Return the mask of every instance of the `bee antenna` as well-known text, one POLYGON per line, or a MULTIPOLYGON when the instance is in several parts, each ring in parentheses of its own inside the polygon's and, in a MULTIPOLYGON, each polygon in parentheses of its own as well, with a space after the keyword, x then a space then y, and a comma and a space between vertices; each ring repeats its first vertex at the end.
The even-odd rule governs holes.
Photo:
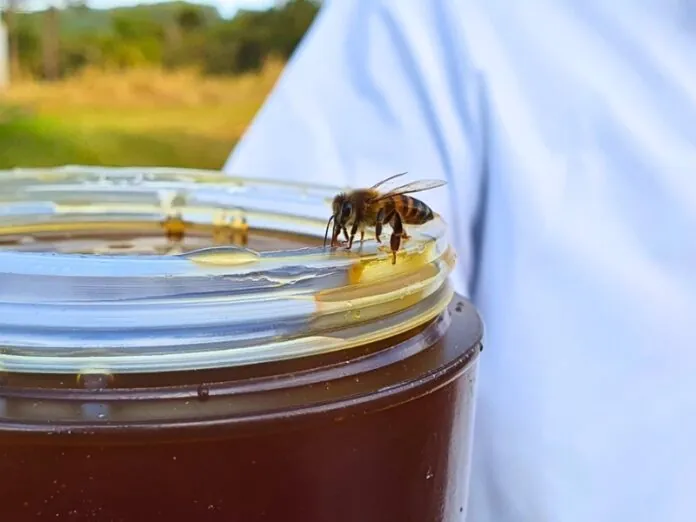
POLYGON ((332 215, 329 219, 327 223, 324 239, 324 247, 326 246, 326 242, 328 237, 328 233, 329 227, 335 216, 332 215))

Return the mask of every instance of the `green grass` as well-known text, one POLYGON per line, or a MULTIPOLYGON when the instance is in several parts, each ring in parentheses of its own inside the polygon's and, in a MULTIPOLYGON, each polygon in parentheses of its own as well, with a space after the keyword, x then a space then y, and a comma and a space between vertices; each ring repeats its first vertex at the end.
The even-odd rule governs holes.
POLYGON ((282 64, 271 64, 260 74, 234 78, 215 79, 202 77, 190 72, 166 73, 155 71, 137 71, 114 73, 92 71, 84 77, 54 84, 28 83, 16 85, 0 99, 0 168, 59 166, 69 164, 112 166, 164 166, 209 169, 221 168, 281 72, 282 64))
POLYGON ((0 125, 0 168, 29 167, 46 167, 70 164, 115 166, 163 166, 220 169, 235 144, 235 140, 229 140, 179 131, 160 130, 156 132, 128 131, 117 128, 97 128, 65 123, 41 116, 20 118, 0 125))

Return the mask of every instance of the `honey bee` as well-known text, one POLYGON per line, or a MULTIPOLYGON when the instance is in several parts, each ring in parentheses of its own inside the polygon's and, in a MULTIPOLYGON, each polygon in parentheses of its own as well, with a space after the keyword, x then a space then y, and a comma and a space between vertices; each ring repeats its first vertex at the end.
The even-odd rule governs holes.
POLYGON ((351 249, 356 232, 360 231, 360 241, 362 245, 366 227, 375 227, 375 239, 380 243, 383 224, 389 224, 392 229, 390 245, 393 256, 392 264, 396 264, 396 254, 400 247, 401 240, 409 237, 404 230, 403 225, 421 225, 433 219, 434 214, 431 208, 419 199, 405 195, 432 189, 445 185, 446 181, 436 180, 418 180, 385 192, 378 191, 383 184, 405 174, 401 173, 385 179, 369 188, 356 190, 336 195, 332 203, 332 214, 327 223, 324 241, 325 246, 330 226, 333 220, 333 230, 331 238, 331 247, 335 246, 338 236, 342 232, 348 242, 347 249, 351 249), (347 227, 351 227, 349 235, 347 227))

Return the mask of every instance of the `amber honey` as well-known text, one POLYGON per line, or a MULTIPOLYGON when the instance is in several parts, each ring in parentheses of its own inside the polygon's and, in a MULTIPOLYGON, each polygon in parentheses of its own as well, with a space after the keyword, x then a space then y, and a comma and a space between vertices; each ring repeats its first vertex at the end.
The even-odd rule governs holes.
MULTIPOLYGON (((296 233, 247 212, 242 220, 236 209, 212 212, 208 223, 172 212, 153 219, 66 218, 57 225, 36 218, 4 223, 0 213, 0 279, 7 281, 3 297, 8 304, 0 320, 0 462, 0 520, 16 522, 54 520, 113 522, 268 522, 452 522, 461 520, 466 507, 477 363, 482 331, 476 310, 452 292, 445 282, 451 255, 429 238, 408 247, 391 273, 389 254, 367 244, 362 253, 322 252, 320 234, 296 233)), ((204 175, 190 175, 198 183, 208 182, 204 175)))

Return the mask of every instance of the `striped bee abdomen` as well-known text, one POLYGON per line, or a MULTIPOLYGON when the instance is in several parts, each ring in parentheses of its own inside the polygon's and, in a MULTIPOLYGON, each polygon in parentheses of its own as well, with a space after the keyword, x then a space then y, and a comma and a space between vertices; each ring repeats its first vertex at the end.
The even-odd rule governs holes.
POLYGON ((401 195, 402 202, 398 205, 403 222, 407 224, 418 225, 423 224, 433 219, 433 213, 430 207, 420 200, 406 195, 401 195))

